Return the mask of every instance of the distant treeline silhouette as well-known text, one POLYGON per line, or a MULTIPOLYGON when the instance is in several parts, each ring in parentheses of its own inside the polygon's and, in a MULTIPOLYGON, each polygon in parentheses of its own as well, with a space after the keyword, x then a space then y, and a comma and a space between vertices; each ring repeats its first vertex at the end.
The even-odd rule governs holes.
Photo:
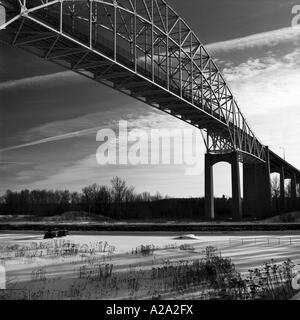
MULTIPOLYGON (((152 195, 148 192, 136 193, 134 187, 127 185, 126 181, 118 177, 114 177, 109 186, 101 185, 95 183, 82 189, 82 192, 71 192, 67 190, 23 190, 16 192, 9 190, 0 198, 0 214, 5 215, 24 215, 47 216, 58 215, 70 211, 85 211, 92 215, 100 215, 114 219, 138 220, 151 219, 203 219, 204 215, 204 198, 174 199, 169 198, 168 196, 164 197, 159 193, 152 195)), ((225 218, 230 216, 230 205, 231 200, 224 197, 215 199, 215 211, 217 216, 225 218)))

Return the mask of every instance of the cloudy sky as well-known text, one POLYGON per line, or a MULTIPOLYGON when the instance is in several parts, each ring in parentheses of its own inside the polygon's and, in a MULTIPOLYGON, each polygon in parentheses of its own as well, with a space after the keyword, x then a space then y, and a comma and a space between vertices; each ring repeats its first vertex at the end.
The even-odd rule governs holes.
MULTIPOLYGON (((167 128, 189 128, 186 124, 108 88, 53 65, 23 52, 0 43, 0 194, 7 189, 38 188, 79 190, 84 186, 92 183, 107 184, 112 177, 116 175, 123 177, 139 191, 159 192, 173 196, 203 196, 203 185, 204 145, 201 143, 201 153, 197 158, 201 166, 200 175, 186 175, 186 165, 140 165, 136 166, 120 165, 99 166, 96 161, 96 151, 100 144, 96 140, 97 131, 102 128, 116 128, 119 120, 127 120, 130 128, 158 129, 167 128)), ((215 59, 223 73, 250 125, 263 144, 269 145, 272 150, 282 155, 281 147, 285 147, 286 158, 292 164, 300 169, 299 135, 300 131, 300 29, 291 27, 292 7, 300 2, 295 0, 169 0, 167 2, 186 20, 215 59)), ((230 173, 228 165, 218 164, 215 168, 215 195, 230 194, 230 173)))

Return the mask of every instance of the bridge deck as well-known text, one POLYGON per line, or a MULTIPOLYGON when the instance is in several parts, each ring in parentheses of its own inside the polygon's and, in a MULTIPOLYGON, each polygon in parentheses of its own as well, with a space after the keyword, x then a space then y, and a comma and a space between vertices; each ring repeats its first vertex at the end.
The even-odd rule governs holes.
MULTIPOLYGON (((181 49, 179 65, 175 68, 182 69, 182 64, 186 64, 184 68, 191 68, 190 73, 185 71, 187 78, 193 75, 194 65, 184 61, 191 59, 182 48, 183 42, 178 46, 173 38, 169 35, 159 35, 161 29, 157 28, 157 17, 152 16, 152 25, 146 18, 133 16, 131 12, 124 10, 126 1, 116 1, 122 6, 117 9, 128 15, 121 16, 117 19, 118 12, 114 4, 110 1, 97 1, 97 7, 88 7, 86 1, 71 1, 80 13, 65 10, 62 3, 52 0, 53 5, 37 0, 27 0, 27 8, 31 9, 43 5, 43 9, 36 10, 22 15, 7 27, 5 31, 0 31, 0 40, 26 50, 42 58, 53 62, 93 80, 100 82, 135 98, 207 132, 206 143, 209 151, 224 153, 235 151, 239 152, 241 161, 248 163, 261 163, 266 160, 265 147, 260 144, 247 125, 241 113, 232 104, 230 110, 222 110, 221 101, 226 107, 228 101, 224 101, 223 93, 229 91, 227 87, 221 84, 222 80, 219 72, 213 64, 211 68, 204 67, 198 80, 187 85, 181 80, 179 84, 172 78, 176 73, 164 72, 160 64, 165 63, 174 63, 170 59, 173 50, 181 49), (128 40, 120 30, 124 28, 132 28, 132 21, 136 23, 139 18, 140 29, 139 33, 143 33, 145 45, 142 55, 138 56, 136 51, 141 49, 143 43, 137 44, 139 35, 130 34, 128 40), (93 22, 95 15, 101 20, 111 20, 111 26, 102 22, 100 35, 95 36, 93 22), (154 33, 158 42, 168 41, 174 43, 163 48, 168 52, 160 52, 161 47, 153 45, 154 33), (217 93, 220 99, 216 102, 216 91, 213 90, 214 82, 212 78, 219 79, 219 87, 217 93), (103 12, 90 14, 87 9, 99 11, 98 3, 102 3, 103 12), (203 86, 197 97, 194 90, 194 84, 203 86), (167 53, 167 59, 162 62, 159 57, 167 53), (213 144, 210 150, 209 141, 213 144), (76 7, 81 3, 81 7, 76 7)), ((20 13, 19 0, 13 0, 6 3, 6 13, 8 21, 20 13)), ((280 165, 287 167, 290 172, 300 172, 274 153, 270 153, 271 166, 280 165)), ((210 65, 210 57, 207 58, 206 65, 210 65)), ((166 5, 163 1, 157 0, 159 4, 166 5)), ((199 47, 202 53, 206 50, 199 47)), ((204 53, 200 58, 206 58, 204 53)), ((181 69, 181 78, 184 71, 181 69)), ((179 30, 178 35, 182 37, 179 30)), ((234 99, 229 95, 229 99, 234 99)))
MULTIPOLYGON (((9 43, 31 52, 47 60, 54 62, 99 82, 103 83, 145 102, 152 106, 170 114, 198 128, 207 132, 207 147, 211 137, 211 146, 214 152, 230 152, 236 150, 240 153, 242 161, 259 162, 264 160, 264 150, 250 130, 243 116, 232 105, 228 108, 227 103, 231 102, 232 96, 228 95, 228 100, 222 100, 222 94, 229 89, 221 85, 219 71, 212 67, 199 72, 203 72, 194 82, 189 80, 193 71, 181 70, 181 76, 188 79, 181 79, 179 84, 171 74, 163 72, 159 59, 164 53, 161 48, 152 46, 152 57, 150 58, 146 47, 150 45, 145 34, 147 44, 142 55, 138 57, 132 48, 132 41, 124 41, 124 35, 118 33, 118 41, 112 41, 111 38, 115 28, 100 29, 103 34, 94 39, 88 21, 89 17, 86 11, 76 17, 75 24, 71 21, 69 16, 64 16, 63 27, 61 23, 62 17, 59 13, 59 2, 57 6, 51 5, 48 10, 38 10, 22 16, 7 27, 5 32, 1 32, 1 39, 9 43), (221 92, 215 92, 212 76, 212 71, 217 72, 213 79, 219 79, 221 92), (194 93, 194 87, 202 85, 202 89, 198 96, 194 93), (159 50, 155 57, 154 50, 159 50), (221 100, 224 105, 220 106, 221 100)), ((14 18, 19 12, 18 1, 12 0, 7 8, 7 20, 14 18)), ((178 70, 183 69, 194 68, 185 61, 188 57, 181 57, 178 66, 172 66, 173 69, 178 69, 175 76, 179 76, 178 70)), ((39 0, 26 1, 29 9, 43 2, 39 0)), ((168 46, 168 55, 172 56, 172 50, 183 50, 174 43, 174 47, 168 46)), ((151 25, 142 19, 143 29, 149 29, 151 25)), ((120 23, 116 23, 118 29, 125 27, 120 23)), ((168 57, 169 64, 173 63, 174 58, 168 57)), ((163 42, 165 38, 161 35, 159 41, 163 42)), ((208 56, 207 65, 212 64, 208 56)), ((176 52, 180 57, 184 54, 176 52)), ((109 17, 113 14, 107 13, 109 17)), ((110 1, 101 1, 105 3, 110 1)))

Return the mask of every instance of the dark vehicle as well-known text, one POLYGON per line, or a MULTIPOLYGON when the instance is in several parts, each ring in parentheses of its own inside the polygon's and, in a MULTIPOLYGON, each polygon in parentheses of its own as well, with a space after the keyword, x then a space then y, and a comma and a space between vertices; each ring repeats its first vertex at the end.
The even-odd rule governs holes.
POLYGON ((63 230, 58 230, 57 235, 57 237, 63 237, 69 235, 69 232, 65 229, 61 229, 63 230))
POLYGON ((46 231, 46 232, 44 236, 44 239, 52 239, 56 237, 56 232, 51 230, 50 230, 46 231))
POLYGON ((69 235, 69 234, 68 230, 64 229, 54 230, 48 229, 48 232, 47 230, 44 236, 44 239, 52 239, 58 237, 63 237, 69 235))

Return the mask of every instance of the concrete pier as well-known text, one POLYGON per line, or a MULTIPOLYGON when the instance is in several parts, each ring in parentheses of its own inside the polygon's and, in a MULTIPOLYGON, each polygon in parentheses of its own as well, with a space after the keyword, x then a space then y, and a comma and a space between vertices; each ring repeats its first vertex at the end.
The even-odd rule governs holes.
POLYGON ((221 154, 215 154, 207 153, 205 156, 205 214, 206 218, 211 219, 215 219, 214 204, 214 199, 213 176, 213 167, 216 163, 221 162, 228 162, 231 166, 232 193, 232 206, 231 210, 233 219, 238 220, 242 219, 242 208, 241 195, 240 180, 239 157, 237 152, 231 152, 233 153, 221 154))

